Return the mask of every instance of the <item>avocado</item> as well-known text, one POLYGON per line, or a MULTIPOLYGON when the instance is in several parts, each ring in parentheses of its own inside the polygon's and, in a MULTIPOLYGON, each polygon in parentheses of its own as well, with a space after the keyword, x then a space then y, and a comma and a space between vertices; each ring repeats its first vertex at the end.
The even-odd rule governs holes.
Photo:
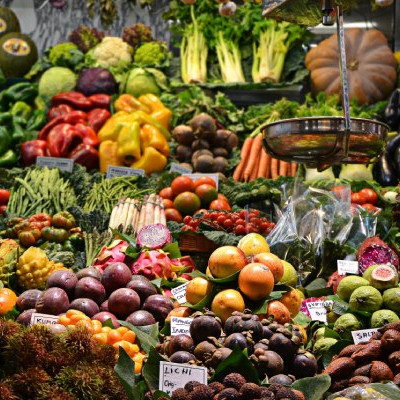
POLYGON ((16 15, 10 8, 6 7, 0 7, 0 37, 1 37, 6 34, 12 32, 20 32, 20 24, 18 19, 16 15))
POLYGON ((38 57, 37 47, 36 46, 29 36, 16 32, 10 32, 0 38, 0 67, 6 77, 22 77, 29 71, 33 64, 37 61, 38 57))

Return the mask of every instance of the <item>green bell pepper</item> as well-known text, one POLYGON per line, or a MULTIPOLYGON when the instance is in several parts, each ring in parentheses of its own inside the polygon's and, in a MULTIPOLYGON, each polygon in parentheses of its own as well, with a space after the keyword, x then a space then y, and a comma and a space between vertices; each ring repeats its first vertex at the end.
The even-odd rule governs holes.
POLYGON ((11 137, 8 131, 4 126, 0 126, 0 155, 2 155, 9 149, 11 142, 11 137))
POLYGON ((14 150, 7 150, 0 158, 0 167, 12 167, 16 164, 17 160, 17 156, 14 150))
POLYGON ((11 137, 12 139, 12 143, 14 144, 18 144, 26 141, 27 139, 26 131, 24 130, 20 124, 15 122, 15 120, 13 120, 13 125, 11 137))
POLYGON ((3 126, 9 124, 12 120, 12 114, 9 112, 4 112, 0 113, 0 125, 3 126))
POLYGON ((82 235, 83 234, 79 234, 75 233, 69 237, 67 242, 68 242, 72 245, 75 250, 79 250, 83 251, 84 249, 84 239, 82 235))
POLYGON ((33 114, 31 116, 27 123, 26 128, 29 131, 40 130, 46 123, 46 112, 43 110, 35 110, 33 114))
POLYGON ((32 113, 32 109, 29 105, 22 101, 18 101, 12 106, 11 110, 11 114, 13 115, 13 119, 14 118, 18 117, 20 122, 24 125, 27 125, 27 123, 32 113))
POLYGON ((37 96, 38 92, 38 85, 30 83, 23 82, 11 86, 3 92, 3 101, 7 101, 13 104, 17 102, 17 101, 21 101, 28 102, 32 100, 37 96))

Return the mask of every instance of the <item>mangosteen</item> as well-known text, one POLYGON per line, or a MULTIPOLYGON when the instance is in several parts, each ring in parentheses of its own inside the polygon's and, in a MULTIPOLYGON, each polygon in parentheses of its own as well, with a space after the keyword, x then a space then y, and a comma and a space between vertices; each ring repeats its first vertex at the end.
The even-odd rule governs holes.
POLYGON ((243 314, 244 313, 242 313, 238 311, 234 311, 230 317, 226 320, 224 326, 224 330, 227 335, 229 335, 234 332, 234 327, 235 325, 240 319, 243 314))
POLYGON ((176 127, 175 127, 172 133, 172 135, 179 144, 187 146, 190 146, 194 139, 194 135, 193 130, 188 126, 184 125, 180 125, 176 127))
POLYGON ((196 359, 194 355, 186 351, 178 351, 170 356, 169 361, 170 359, 170 362, 185 364, 183 363, 188 363, 192 361, 196 361, 196 359))
POLYGON ((257 342, 262 339, 263 328, 259 319, 257 315, 253 315, 250 310, 245 310, 238 320, 234 320, 233 325, 233 332, 237 332, 241 333, 246 332, 250 332, 255 342, 257 342))
POLYGON ((264 339, 254 345, 254 351, 258 350, 259 349, 264 351, 269 349, 268 344, 268 340, 264 339))
POLYGON ((217 349, 213 354, 211 358, 206 361, 205 364, 208 367, 215 368, 223 361, 232 353, 232 350, 228 348, 224 347, 217 349))
POLYGON ((197 344, 205 340, 209 337, 214 337, 218 339, 220 337, 222 328, 220 319, 216 317, 214 313, 208 311, 204 315, 201 313, 194 313, 193 320, 190 326, 190 334, 196 344, 197 344))
POLYGON ((263 323, 262 332, 262 337, 265 339, 270 339, 274 333, 270 328, 268 325, 264 325, 263 323))
POLYGON ((316 359, 312 353, 304 351, 300 351, 295 357, 291 365, 291 373, 297 378, 295 379, 300 379, 306 377, 310 377, 315 375, 318 367, 316 359))
POLYGON ((262 355, 258 355, 257 364, 257 369, 259 373, 260 379, 264 379, 266 374, 269 378, 275 375, 280 374, 284 371, 284 362, 281 356, 277 353, 273 351, 268 350, 264 351, 262 355))
POLYGON ((290 376, 282 374, 278 374, 270 378, 269 379, 269 383, 272 384, 278 384, 287 386, 291 386, 294 381, 290 376))
POLYGON ((191 148, 187 146, 183 145, 178 145, 176 149, 176 154, 175 154, 178 161, 183 162, 188 162, 191 160, 192 152, 191 148))
POLYGON ((195 357, 199 360, 203 362, 210 357, 217 349, 218 348, 211 343, 207 341, 202 341, 195 347, 194 352, 195 357))
POLYGON ((281 333, 274 333, 269 340, 269 349, 275 351, 286 361, 292 360, 295 355, 297 350, 297 346, 292 340, 281 333))
POLYGON ((241 333, 233 333, 226 338, 223 346, 233 349, 236 347, 240 348, 241 350, 248 349, 248 353, 252 353, 252 345, 248 339, 241 333))
POLYGON ((175 353, 179 351, 193 352, 194 346, 193 340, 190 336, 183 334, 178 334, 180 335, 172 336, 168 342, 167 351, 168 356, 170 356, 175 353))

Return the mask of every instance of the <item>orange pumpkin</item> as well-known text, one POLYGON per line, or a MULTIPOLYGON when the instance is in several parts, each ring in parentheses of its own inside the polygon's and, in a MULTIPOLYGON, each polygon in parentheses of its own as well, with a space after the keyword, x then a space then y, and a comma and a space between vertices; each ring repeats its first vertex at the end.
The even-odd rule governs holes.
MULTIPOLYGON (((359 104, 370 104, 387 98, 395 87, 397 76, 396 68, 397 64, 395 57, 388 45, 386 37, 380 31, 373 29, 366 31, 356 28, 346 30, 345 37, 349 86, 349 99, 357 99, 359 104)), ((313 93, 324 92, 328 95, 339 94, 341 91, 337 35, 334 35, 323 41, 316 47, 310 50, 306 57, 306 66, 311 72, 311 80, 313 93)))

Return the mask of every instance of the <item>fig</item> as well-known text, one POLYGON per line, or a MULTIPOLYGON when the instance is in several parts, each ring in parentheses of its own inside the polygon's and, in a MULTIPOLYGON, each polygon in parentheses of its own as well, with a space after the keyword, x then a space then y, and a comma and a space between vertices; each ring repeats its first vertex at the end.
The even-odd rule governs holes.
POLYGON ((127 265, 121 262, 116 262, 111 264, 106 267, 101 278, 101 282, 105 289, 107 294, 109 295, 117 289, 125 287, 132 277, 132 274, 130 270, 127 265))
POLYGON ((39 298, 42 293, 42 291, 37 289, 31 289, 25 291, 18 297, 16 305, 18 311, 22 312, 29 309, 33 309, 35 307, 37 299, 39 298))
POLYGON ((32 308, 33 309, 28 309, 24 310, 21 314, 20 313, 16 320, 19 323, 25 326, 29 326, 31 321, 32 315, 32 314, 37 312, 36 309, 32 308))
POLYGON ((269 378, 268 382, 271 384, 278 384, 287 386, 291 386, 294 381, 290 376, 282 374, 278 374, 274 376, 270 378, 269 378))
POLYGON ((191 361, 196 361, 196 359, 194 355, 186 351, 178 351, 170 356, 169 361, 170 359, 170 362, 185 364, 183 363, 188 363, 191 361))
POLYGON ((111 319, 112 323, 116 329, 117 328, 121 325, 118 322, 117 317, 113 314, 109 312, 99 312, 99 313, 94 315, 91 319, 93 320, 97 320, 103 323, 108 320, 111 319))
POLYGON ((178 125, 180 126, 176 126, 172 132, 172 135, 179 144, 187 146, 190 146, 194 140, 194 134, 192 128, 188 126, 184 125, 178 125))
POLYGON ((170 311, 173 309, 173 304, 171 300, 164 296, 159 294, 155 294, 147 297, 143 305, 142 309, 149 312, 153 315, 157 322, 163 324, 170 311))
POLYGON ((101 304, 100 309, 100 311, 109 311, 108 308, 108 300, 106 300, 101 304))
POLYGON ((291 365, 291 373, 297 378, 295 379, 300 379, 306 377, 310 377, 315 375, 318 367, 316 359, 312 353, 308 352, 299 352, 295 357, 291 365))
POLYGON ((52 287, 53 288, 46 289, 37 300, 35 307, 38 313, 42 313, 46 314, 57 315, 64 313, 68 309, 69 303, 68 295, 64 290, 60 288, 52 287))
POLYGON ((218 339, 220 337, 222 328, 221 323, 219 318, 215 317, 214 313, 210 312, 206 312, 204 315, 200 313, 196 313, 190 326, 190 334, 196 344, 197 344, 205 340, 209 337, 214 337, 218 339))
POLYGON ((240 348, 241 350, 248 349, 248 353, 252 353, 252 347, 245 336, 241 333, 233 333, 230 335, 225 339, 224 346, 229 348, 233 350, 236 347, 240 348))
POLYGON ((130 323, 134 326, 142 326, 151 325, 156 323, 156 321, 152 314, 144 310, 138 310, 131 314, 126 318, 126 321, 130 323))
POLYGON ((274 351, 278 353, 286 362, 292 359, 296 353, 297 349, 296 344, 292 340, 281 333, 275 333, 269 340, 269 349, 274 351))
POLYGON ((148 279, 144 277, 144 279, 133 279, 128 282, 126 286, 128 288, 133 290, 138 294, 142 305, 144 302, 149 296, 157 294, 157 291, 155 287, 148 279))
POLYGON ((71 271, 67 270, 59 270, 52 273, 48 279, 46 284, 46 288, 57 287, 63 289, 67 294, 70 299, 72 299, 74 294, 75 287, 78 281, 78 279, 75 273, 71 271))
POLYGON ((194 352, 195 357, 199 360, 203 362, 210 358, 211 356, 217 349, 213 344, 207 341, 202 341, 204 342, 201 342, 195 347, 194 352))
POLYGON ((392 288, 397 286, 398 282, 398 273, 391 267, 387 265, 383 264, 374 268, 370 276, 370 281, 371 285, 377 289, 382 290, 392 288))
POLYGON ((183 145, 179 145, 176 150, 176 154, 175 155, 178 161, 183 162, 190 162, 192 154, 192 151, 190 147, 183 145))
POLYGON ((87 267, 77 272, 76 277, 77 275, 78 280, 79 280, 86 277, 91 277, 97 279, 99 282, 101 279, 101 274, 96 268, 92 267, 87 267))
POLYGON ((132 313, 140 308, 140 298, 138 294, 134 290, 127 288, 121 288, 112 292, 108 300, 108 308, 110 312, 124 319, 132 313))
POLYGON ((75 298, 89 298, 96 302, 99 306, 106 298, 106 292, 104 286, 96 278, 90 277, 85 277, 77 281, 78 282, 75 287, 75 298))
POLYGON ((191 337, 187 335, 183 334, 180 334, 175 336, 171 336, 168 342, 167 351, 167 355, 169 356, 180 351, 183 351, 191 353, 193 351, 194 347, 194 343, 191 337))
POLYGON ((92 299, 86 298, 80 298, 74 300, 70 303, 69 308, 70 309, 78 310, 82 312, 86 315, 90 317, 100 312, 99 307, 96 302, 95 303, 92 299))

